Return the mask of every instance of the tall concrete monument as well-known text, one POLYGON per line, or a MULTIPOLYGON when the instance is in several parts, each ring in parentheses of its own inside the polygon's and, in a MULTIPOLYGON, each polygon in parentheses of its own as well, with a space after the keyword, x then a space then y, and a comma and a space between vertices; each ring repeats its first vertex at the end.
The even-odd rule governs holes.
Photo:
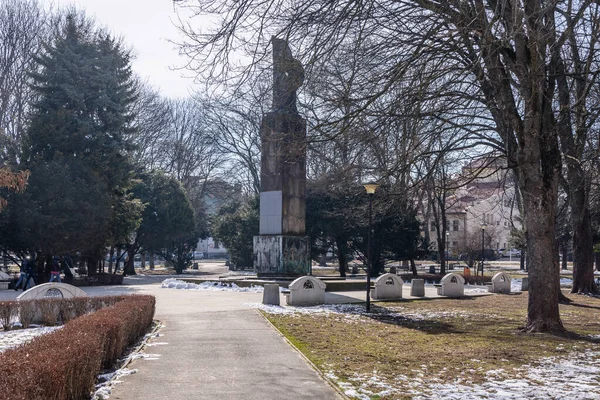
POLYGON ((310 240, 305 235, 306 139, 306 122, 298 113, 296 106, 296 90, 303 84, 304 70, 300 62, 293 58, 290 48, 285 40, 272 38, 273 54, 273 109, 263 116, 261 127, 261 182, 260 205, 260 235, 254 237, 254 268, 259 276, 296 276, 307 275, 311 273, 310 240))

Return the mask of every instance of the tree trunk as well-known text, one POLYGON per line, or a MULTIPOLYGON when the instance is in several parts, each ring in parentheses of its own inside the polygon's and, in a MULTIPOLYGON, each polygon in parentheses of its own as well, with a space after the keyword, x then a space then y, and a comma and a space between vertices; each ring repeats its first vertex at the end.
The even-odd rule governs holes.
POLYGON ((347 240, 344 238, 335 238, 339 268, 340 277, 346 277, 348 263, 347 259, 348 255, 348 251, 347 240))
POLYGON ((414 259, 410 259, 411 270, 414 277, 417 277, 418 275, 415 261, 414 259))
POLYGON ((150 270, 154 270, 155 266, 155 256, 154 252, 150 252, 149 268, 150 270))
POLYGON ((568 268, 568 251, 567 247, 563 247, 562 250, 562 270, 567 270, 568 268))
POLYGON ((141 257, 141 268, 144 269, 145 269, 146 263, 146 252, 144 252, 146 251, 142 252, 141 257))
POLYGON ((130 275, 136 275, 134 264, 135 251, 132 247, 127 250, 128 257, 125 263, 124 264, 124 271, 123 275, 125 276, 130 275))
POLYGON ((110 247, 109 256, 109 268, 108 273, 111 274, 112 274, 113 269, 114 261, 113 259, 115 254, 115 250, 114 246, 112 246, 110 247))
POLYGON ((570 200, 571 216, 573 235, 573 284, 571 293, 596 294, 600 293, 594 282, 594 274, 593 245, 592 238, 591 221, 586 192, 583 179, 577 179, 578 184, 576 188, 571 187, 570 200))
POLYGON ((346 277, 347 265, 347 255, 342 253, 338 251, 337 258, 338 258, 339 270, 340 277, 346 277))
POLYGON ((519 184, 523 196, 524 218, 526 231, 527 251, 527 266, 529 277, 528 306, 527 321, 525 329, 530 332, 560 331, 564 330, 560 317, 558 304, 559 304, 560 281, 558 261, 555 256, 558 252, 555 239, 556 211, 558 192, 558 168, 554 169, 550 160, 546 160, 545 173, 540 177, 539 161, 535 162, 535 157, 529 157, 530 163, 523 162, 519 169, 520 175, 519 184))
POLYGON ((96 274, 96 265, 95 260, 91 257, 86 257, 85 260, 88 276, 92 276, 96 274))

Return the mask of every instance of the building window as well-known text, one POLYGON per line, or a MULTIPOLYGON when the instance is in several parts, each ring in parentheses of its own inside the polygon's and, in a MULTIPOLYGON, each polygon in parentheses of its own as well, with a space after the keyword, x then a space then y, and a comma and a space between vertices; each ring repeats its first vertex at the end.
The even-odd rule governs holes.
POLYGON ((453 220, 453 231, 459 231, 459 221, 457 220, 453 220))

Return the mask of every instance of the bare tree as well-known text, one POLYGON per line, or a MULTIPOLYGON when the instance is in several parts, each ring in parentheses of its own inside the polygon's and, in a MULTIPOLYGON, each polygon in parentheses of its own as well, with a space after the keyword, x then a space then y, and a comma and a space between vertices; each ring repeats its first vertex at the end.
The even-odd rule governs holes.
POLYGON ((32 101, 33 93, 29 86, 31 80, 28 74, 37 67, 33 57, 41 52, 44 41, 48 38, 49 28, 48 23, 49 15, 36 0, 5 0, 0 3, 0 150, 4 162, 10 164, 17 164, 21 137, 28 123, 28 117, 29 105, 32 101))
MULTIPOLYGON (((474 111, 462 106, 455 115, 469 111, 470 125, 463 126, 473 140, 501 149, 507 158, 509 167, 515 170, 522 200, 526 230, 530 284, 526 331, 563 330, 558 308, 560 289, 555 231, 558 185, 562 163, 561 150, 575 161, 567 167, 571 190, 584 190, 580 200, 574 200, 575 213, 585 214, 585 189, 576 166, 579 153, 568 149, 569 137, 578 143, 582 133, 595 120, 595 115, 587 116, 587 99, 591 90, 597 83, 597 5, 590 0, 549 2, 541 0, 466 1, 394 0, 356 2, 348 0, 309 0, 301 3, 279 0, 266 2, 238 1, 190 1, 178 2, 199 12, 222 16, 222 24, 209 34, 199 35, 189 23, 182 27, 189 39, 183 47, 200 73, 215 83, 234 78, 244 79, 261 66, 271 34, 289 38, 297 47, 295 52, 306 62, 308 78, 326 61, 343 52, 354 54, 360 66, 360 85, 352 94, 359 105, 351 117, 363 116, 380 99, 385 99, 415 68, 432 72, 436 83, 427 89, 432 96, 452 99, 458 104, 474 104, 474 111), (239 69, 230 61, 241 48, 249 51, 247 62, 239 69)), ((573 222, 583 227, 579 234, 582 238, 588 234, 576 215, 573 222)), ((583 292, 588 282, 587 272, 582 275, 583 292)), ((586 258, 581 260, 578 268, 588 269, 586 258)), ((441 117, 449 124, 455 122, 446 114, 441 117)))

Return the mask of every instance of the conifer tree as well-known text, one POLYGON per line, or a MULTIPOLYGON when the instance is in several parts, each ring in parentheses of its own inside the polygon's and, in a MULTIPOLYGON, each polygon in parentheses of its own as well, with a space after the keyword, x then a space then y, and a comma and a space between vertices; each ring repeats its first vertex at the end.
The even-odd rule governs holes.
POLYGON ((30 126, 23 140, 22 158, 24 166, 41 176, 61 176, 65 179, 31 179, 30 193, 53 193, 56 198, 53 206, 25 193, 21 206, 29 210, 27 218, 23 218, 24 231, 46 233, 31 237, 31 246, 46 255, 64 249, 64 238, 86 237, 87 243, 72 242, 71 245, 83 245, 87 260, 99 259, 104 251, 104 246, 111 236, 111 226, 119 217, 117 213, 129 187, 133 169, 129 159, 130 137, 133 132, 131 105, 135 98, 136 89, 130 66, 130 56, 121 43, 95 27, 93 22, 75 11, 69 11, 56 30, 53 41, 45 46, 45 52, 35 58, 40 67, 31 74, 37 99, 33 107, 30 126), (44 229, 35 228, 41 221, 61 221, 44 229), (63 187, 53 186, 60 182, 63 187))

